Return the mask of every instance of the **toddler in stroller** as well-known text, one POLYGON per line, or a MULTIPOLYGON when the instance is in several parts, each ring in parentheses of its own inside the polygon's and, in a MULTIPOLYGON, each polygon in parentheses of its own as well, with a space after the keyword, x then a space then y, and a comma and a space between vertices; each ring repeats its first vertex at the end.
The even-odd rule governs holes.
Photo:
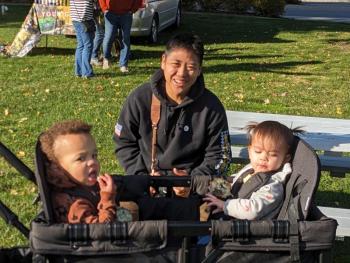
MULTIPOLYGON (((97 148, 94 140, 90 132, 91 126, 80 121, 65 121, 56 123, 40 136, 41 147, 47 159, 45 161, 47 181, 51 188, 51 197, 55 221, 59 223, 98 223, 111 222, 117 219, 116 194, 116 187, 111 176, 107 173, 99 176, 100 166, 97 156, 97 148)), ((123 220, 132 221, 131 214, 128 218, 123 218, 123 220)), ((138 219, 134 212, 134 220, 138 219)))
POLYGON ((254 123, 247 126, 248 136, 248 151, 250 160, 250 164, 244 167, 238 174, 234 175, 231 189, 227 191, 226 201, 222 200, 209 192, 203 200, 206 201, 208 206, 213 208, 213 218, 218 217, 217 213, 223 212, 225 216, 232 217, 238 219, 258 220, 259 219, 274 218, 280 210, 284 197, 284 187, 292 171, 291 162, 291 154, 293 150, 294 133, 302 131, 297 128, 292 130, 280 123, 275 121, 265 121, 258 124, 254 123))
POLYGON ((100 166, 97 157, 97 151, 95 142, 90 133, 90 126, 84 123, 77 121, 68 121, 66 122, 58 123, 54 125, 40 136, 41 146, 47 158, 46 164, 47 170, 47 181, 51 186, 52 201, 56 222, 69 223, 83 223, 106 222, 115 220, 116 216, 116 206, 115 202, 116 188, 111 176, 108 173, 98 177, 100 166), (83 198, 74 196, 74 191, 84 189, 87 197, 83 198), (69 188, 69 192, 65 191, 69 188))

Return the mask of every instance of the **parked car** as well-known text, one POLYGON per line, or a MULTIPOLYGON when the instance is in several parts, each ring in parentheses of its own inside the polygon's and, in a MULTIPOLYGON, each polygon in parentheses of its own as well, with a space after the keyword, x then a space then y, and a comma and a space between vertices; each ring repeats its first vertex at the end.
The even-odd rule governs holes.
POLYGON ((166 28, 170 26, 179 27, 181 23, 181 0, 145 0, 145 7, 137 11, 133 16, 133 22, 131 32, 131 36, 139 36, 148 37, 149 42, 154 43, 158 42, 158 33, 166 28))

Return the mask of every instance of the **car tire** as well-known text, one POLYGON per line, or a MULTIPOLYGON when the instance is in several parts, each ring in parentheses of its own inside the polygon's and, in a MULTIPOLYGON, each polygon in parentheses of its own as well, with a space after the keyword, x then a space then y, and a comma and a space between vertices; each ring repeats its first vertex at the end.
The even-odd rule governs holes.
POLYGON ((152 20, 149 36, 148 39, 151 44, 157 43, 158 39, 159 27, 157 20, 154 16, 152 20))
POLYGON ((176 28, 179 28, 181 24, 182 20, 182 12, 180 4, 177 9, 176 18, 176 19, 173 25, 175 29, 176 28))

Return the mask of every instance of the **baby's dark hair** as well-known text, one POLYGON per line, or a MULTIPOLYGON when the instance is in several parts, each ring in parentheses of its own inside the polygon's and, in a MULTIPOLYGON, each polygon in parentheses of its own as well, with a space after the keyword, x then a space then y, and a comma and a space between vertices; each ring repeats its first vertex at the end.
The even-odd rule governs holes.
POLYGON ((276 121, 264 121, 259 123, 251 122, 244 128, 247 132, 248 138, 248 145, 250 146, 254 137, 258 135, 259 136, 270 139, 274 141, 280 141, 284 143, 288 147, 287 150, 289 154, 293 148, 294 142, 294 135, 299 134, 305 132, 299 127, 294 128, 290 128, 276 121))
POLYGON ((92 128, 93 127, 83 122, 78 120, 71 120, 67 121, 59 122, 53 125, 47 130, 41 134, 39 139, 41 144, 41 149, 46 155, 49 161, 57 161, 54 153, 54 144, 57 138, 62 135, 75 134, 90 134, 92 128))
POLYGON ((184 48, 184 49, 192 51, 198 57, 200 65, 202 65, 204 53, 204 46, 202 40, 196 35, 188 33, 179 33, 171 38, 166 44, 165 53, 166 54, 170 53, 173 50, 177 48, 184 48))

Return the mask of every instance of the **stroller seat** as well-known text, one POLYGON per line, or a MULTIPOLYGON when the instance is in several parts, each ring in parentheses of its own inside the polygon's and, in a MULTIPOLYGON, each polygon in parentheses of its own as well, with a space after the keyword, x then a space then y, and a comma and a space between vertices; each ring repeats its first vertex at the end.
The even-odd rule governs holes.
MULTIPOLYGON (((314 202, 314 196, 318 186, 320 175, 320 164, 317 156, 309 145, 295 136, 295 149, 292 162, 293 171, 285 187, 285 199, 277 218, 273 220, 250 221, 246 220, 213 220, 209 222, 187 221, 150 220, 125 223, 118 222, 105 224, 58 224, 54 222, 50 197, 50 189, 45 179, 44 157, 38 144, 36 148, 36 179, 43 206, 43 213, 32 222, 30 234, 30 245, 34 258, 55 260, 59 257, 69 262, 79 259, 85 260, 102 258, 111 256, 118 260, 165 262, 254 262, 258 260, 265 262, 327 262, 331 260, 330 253, 334 242, 337 222, 323 215, 317 208, 314 202), (204 247, 200 246, 189 249, 190 239, 204 235, 210 235, 212 240, 204 257, 204 247), (183 241, 174 245, 169 241, 169 237, 174 237, 183 241)), ((187 178, 190 182, 193 191, 203 194, 210 177, 201 177, 197 178, 187 178)), ((145 184, 147 190, 149 185, 145 184)))
MULTIPOLYGON (((38 261, 49 259, 56 262, 58 257, 62 257, 62 260, 70 262, 74 256, 79 256, 86 259, 99 255, 103 263, 107 259, 102 256, 117 255, 129 255, 129 262, 143 259, 139 262, 146 262, 144 258, 140 253, 164 249, 167 245, 167 220, 152 221, 122 222, 87 224, 69 224, 55 223, 50 193, 50 186, 47 182, 45 176, 45 156, 41 149, 40 142, 36 144, 35 161, 35 175, 41 202, 42 200, 42 213, 31 223, 30 240, 30 246, 33 253, 33 257, 38 261)), ((145 185, 143 187, 147 187, 147 182, 143 181, 145 185)))
POLYGON ((337 224, 336 220, 327 217, 320 212, 314 201, 320 178, 320 161, 312 148, 303 140, 295 135, 294 152, 292 159, 292 173, 285 186, 285 197, 282 206, 276 219, 263 221, 249 221, 245 220, 232 222, 228 221, 222 222, 213 222, 212 231, 212 243, 208 257, 212 260, 215 258, 215 262, 254 262, 258 261, 265 262, 331 262, 331 250, 334 243, 337 224))

